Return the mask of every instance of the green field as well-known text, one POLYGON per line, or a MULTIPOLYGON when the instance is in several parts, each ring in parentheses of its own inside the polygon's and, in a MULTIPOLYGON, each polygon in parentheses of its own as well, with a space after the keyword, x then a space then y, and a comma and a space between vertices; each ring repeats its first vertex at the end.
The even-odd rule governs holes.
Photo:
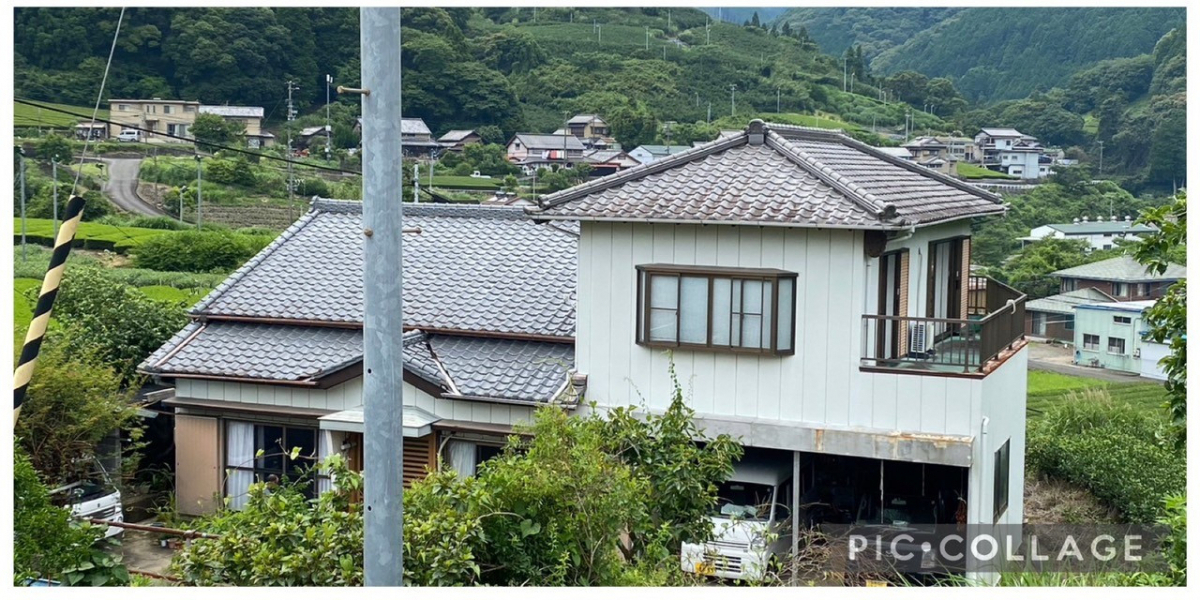
MULTIPOLYGON (((147 239, 170 232, 169 230, 127 227, 120 227, 95 223, 81 223, 77 231, 75 246, 87 249, 108 250, 124 253, 147 239)), ((51 219, 31 219, 26 221, 26 236, 28 243, 46 246, 53 246, 55 233, 51 219)), ((21 233, 21 219, 14 219, 14 243, 19 244, 21 233)))
POLYGON ((794 113, 762 113, 762 118, 769 122, 818 128, 852 130, 865 130, 861 126, 845 122, 827 115, 817 115, 794 113))
POLYGON ((1027 411, 1030 417, 1035 417, 1050 408, 1071 400, 1071 393, 1089 389, 1105 389, 1114 401, 1127 403, 1149 412, 1163 412, 1162 404, 1165 400, 1165 390, 1161 384, 1149 383, 1112 383, 1101 380, 1040 371, 1030 370, 1028 376, 1027 411))
MULTIPOLYGON (((14 103, 14 127, 42 127, 63 128, 72 127, 81 119, 74 116, 41 109, 23 104, 14 103)), ((92 108, 75 106, 45 102, 38 102, 44 105, 81 114, 92 114, 92 108)), ((98 118, 107 119, 109 115, 109 110, 102 109, 97 114, 98 118)))
POLYGON ((499 189, 503 182, 503 178, 495 177, 490 179, 478 178, 467 176, 443 176, 435 175, 433 178, 433 184, 435 188, 489 190, 499 189))
POLYGON ((977 165, 961 162, 957 163, 957 172, 959 177, 966 179, 1010 179, 1015 180, 1020 178, 995 171, 977 165))

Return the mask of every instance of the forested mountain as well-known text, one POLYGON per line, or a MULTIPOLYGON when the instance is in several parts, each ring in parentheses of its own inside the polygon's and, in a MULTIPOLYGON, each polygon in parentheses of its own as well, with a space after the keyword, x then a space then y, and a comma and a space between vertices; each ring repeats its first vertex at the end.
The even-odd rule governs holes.
POLYGON ((793 9, 779 19, 788 21, 793 29, 803 25, 824 51, 836 53, 852 44, 863 45, 874 71, 885 74, 912 69, 932 77, 949 77, 968 99, 985 101, 1025 97, 1035 90, 1064 85, 1073 73, 1105 59, 1134 56, 1150 51, 1161 36, 1184 23, 1184 8, 1019 8, 921 9, 917 8, 793 9))
POLYGON ((865 56, 870 60, 886 50, 904 43, 917 34, 953 16, 964 9, 958 8, 907 8, 864 7, 860 8, 791 8, 779 18, 778 23, 788 22, 791 29, 805 28, 822 51, 832 54, 840 54, 852 46, 862 46, 865 56))

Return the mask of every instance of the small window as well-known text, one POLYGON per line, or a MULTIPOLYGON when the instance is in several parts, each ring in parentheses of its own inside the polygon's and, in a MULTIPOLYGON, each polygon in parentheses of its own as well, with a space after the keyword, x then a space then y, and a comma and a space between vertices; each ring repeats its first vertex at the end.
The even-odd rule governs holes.
POLYGON ((1108 352, 1114 354, 1125 355, 1126 341, 1124 338, 1110 337, 1108 339, 1108 352))
POLYGON ((1083 350, 1098 350, 1099 346, 1099 336, 1091 334, 1083 334, 1083 350))
POLYGON ((993 490, 994 494, 994 521, 998 521, 1008 507, 1009 487, 1010 440, 1006 440, 1002 446, 995 451, 994 482, 993 490))
POLYGON ((1077 288, 1077 281, 1074 279, 1066 278, 1062 280, 1062 292, 1075 291, 1077 288))
POLYGON ((1068 331, 1074 331, 1074 315, 1066 315, 1063 321, 1064 329, 1068 331))
POLYGON ((1124 283, 1113 283, 1113 295, 1119 298, 1128 295, 1128 285, 1124 283))
POLYGON ((1137 286, 1137 293, 1138 297, 1148 297, 1150 294, 1150 288, 1149 284, 1145 283, 1138 283, 1137 286))
POLYGON ((196 111, 196 107, 193 105, 184 105, 184 112, 188 112, 188 113, 196 111))
POLYGON ((792 355, 794 346, 795 274, 776 270, 681 267, 662 265, 639 265, 638 343, 645 346, 708 349, 792 355))
POLYGON ((172 112, 173 107, 170 105, 164 105, 163 108, 163 114, 172 114, 173 110, 172 112))
POLYGON ((129 111, 130 109, 129 105, 125 104, 122 104, 118 105, 118 110, 121 111, 129 111))
POLYGON ((1131 317, 1125 316, 1114 316, 1112 321, 1116 324, 1130 324, 1132 321, 1131 317))

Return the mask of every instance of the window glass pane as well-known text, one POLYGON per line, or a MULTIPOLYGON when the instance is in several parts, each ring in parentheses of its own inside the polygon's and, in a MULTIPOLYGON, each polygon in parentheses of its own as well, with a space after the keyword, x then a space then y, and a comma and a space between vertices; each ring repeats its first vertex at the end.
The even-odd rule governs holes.
POLYGON ((742 323, 741 347, 748 348, 762 348, 761 334, 762 322, 762 317, 758 315, 744 314, 742 323))
POLYGON ((713 282, 712 333, 712 344, 720 346, 728 346, 730 342, 730 329, 732 300, 730 296, 731 292, 731 280, 726 278, 715 278, 713 282))
POLYGON ((762 294, 763 316, 761 320, 761 346, 767 348, 771 347, 771 334, 773 303, 773 282, 768 281, 762 283, 762 294))
POLYGON ((763 305, 762 298, 762 293, 763 281, 747 280, 743 282, 743 302, 744 312, 761 314, 763 305))
POLYGON ((650 291, 651 293, 650 306, 653 308, 661 308, 674 309, 678 307, 678 278, 674 276, 652 275, 650 279, 651 283, 650 291))
POLYGON ((732 313, 742 313, 742 280, 736 280, 732 280, 732 313))
POLYGON ((672 309, 651 309, 649 324, 650 329, 648 338, 653 341, 666 341, 675 342, 677 338, 676 333, 676 310, 672 309))
POLYGON ((685 343, 706 344, 708 331, 708 279, 700 277, 683 277, 681 284, 680 313, 680 341, 685 343))
POLYGON ((261 425, 255 425, 255 451, 262 450, 262 455, 256 459, 256 468, 278 471, 283 471, 282 445, 283 441, 283 428, 279 426, 261 425))
POLYGON ((793 317, 793 296, 794 280, 790 279, 779 279, 778 301, 777 350, 791 350, 792 321, 793 317))
POLYGON ((293 447, 300 447, 299 456, 316 456, 315 443, 315 430, 309 429, 296 429, 290 428, 287 430, 286 451, 290 453, 293 447))

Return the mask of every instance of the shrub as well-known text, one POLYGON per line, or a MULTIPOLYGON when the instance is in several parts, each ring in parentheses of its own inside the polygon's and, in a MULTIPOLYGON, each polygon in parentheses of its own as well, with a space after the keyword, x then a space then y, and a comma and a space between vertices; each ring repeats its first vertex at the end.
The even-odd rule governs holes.
POLYGON ((250 258, 269 242, 269 237, 259 235, 251 236, 224 231, 183 231, 146 240, 132 250, 136 267, 162 271, 177 271, 201 273, 233 270, 250 258))
POLYGON ((150 229, 175 230, 184 230, 191 229, 193 226, 186 223, 182 223, 178 220, 173 218, 162 216, 138 216, 129 220, 127 224, 131 227, 150 229))
POLYGON ((1185 457, 1161 438, 1164 422, 1125 404, 1113 403, 1104 390, 1091 390, 1085 394, 1071 393, 1069 401, 1048 411, 1041 419, 1031 422, 1027 435, 1027 463, 1038 471, 1085 487, 1101 500, 1119 511, 1131 522, 1152 523, 1162 515, 1164 497, 1183 492, 1185 481, 1185 457))
POLYGON ((70 277, 64 278, 54 308, 54 316, 71 333, 66 339, 70 348, 81 351, 87 348, 95 348, 98 357, 128 379, 135 377, 135 367, 186 324, 187 319, 182 305, 157 302, 147 297, 135 288, 109 279, 101 269, 83 267, 72 269, 70 277))

